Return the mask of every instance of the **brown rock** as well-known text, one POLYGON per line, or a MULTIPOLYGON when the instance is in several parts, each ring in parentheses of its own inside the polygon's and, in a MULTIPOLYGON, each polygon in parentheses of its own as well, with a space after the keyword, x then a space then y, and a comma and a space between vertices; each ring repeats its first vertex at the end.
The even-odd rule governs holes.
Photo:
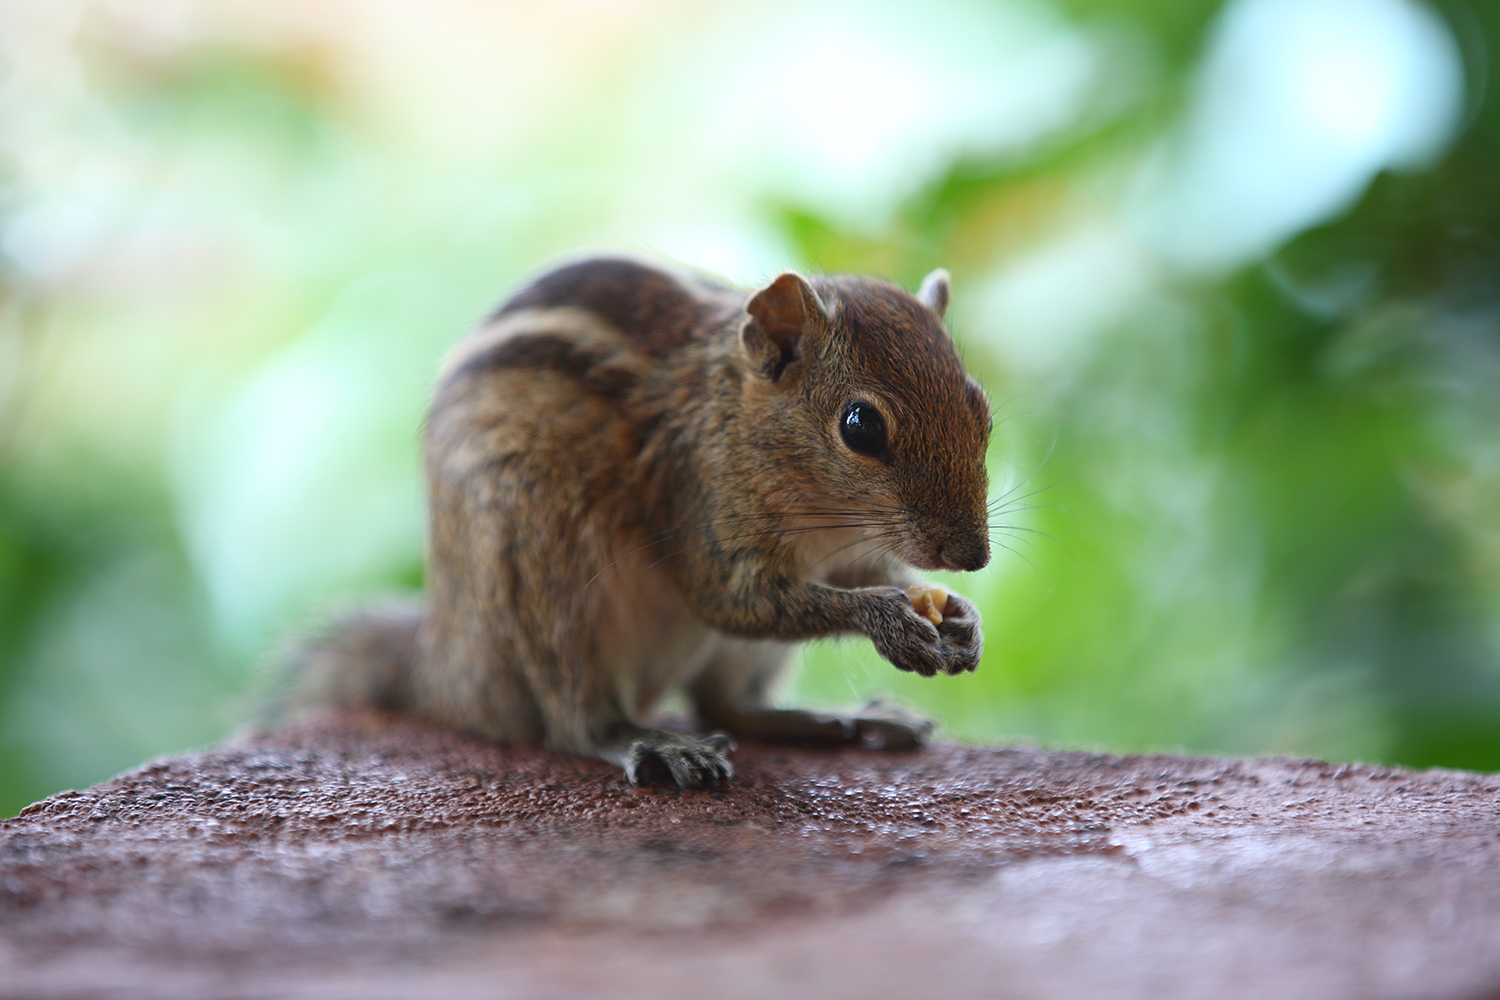
POLYGON ((725 997, 1352 998, 1500 996, 1500 780, 1496 776, 1281 760, 1227 761, 940 746, 905 755, 742 747, 731 788, 708 791, 629 787, 610 765, 477 741, 390 717, 352 716, 145 766, 88 791, 61 793, 0 824, 0 997, 725 997))

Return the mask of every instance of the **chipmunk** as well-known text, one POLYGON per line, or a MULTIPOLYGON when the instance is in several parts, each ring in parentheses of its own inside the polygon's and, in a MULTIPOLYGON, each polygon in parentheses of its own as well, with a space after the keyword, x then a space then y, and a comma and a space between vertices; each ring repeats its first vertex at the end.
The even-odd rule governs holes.
POLYGON ((906 748, 922 743, 933 723, 876 703, 849 717, 770 706, 772 686, 798 642, 822 636, 864 634, 893 666, 927 676, 974 671, 982 652, 979 613, 955 594, 928 620, 907 595, 919 569, 978 570, 989 561, 985 453, 992 422, 987 396, 965 369, 941 320, 951 292, 947 272, 934 271, 913 296, 879 279, 785 273, 751 294, 631 259, 593 258, 552 269, 515 294, 454 349, 441 371, 425 427, 424 456, 430 510, 426 606, 357 613, 305 648, 301 672, 313 700, 404 711, 505 742, 537 743, 614 762, 632 782, 667 779, 691 788, 730 779, 732 738, 906 748), (648 725, 654 706, 672 688, 683 688, 709 735, 682 734, 648 725))

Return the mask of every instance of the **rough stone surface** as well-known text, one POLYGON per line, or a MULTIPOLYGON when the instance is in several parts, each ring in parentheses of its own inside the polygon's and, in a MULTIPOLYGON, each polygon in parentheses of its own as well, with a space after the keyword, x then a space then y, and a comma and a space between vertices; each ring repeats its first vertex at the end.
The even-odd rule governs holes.
POLYGON ((1293 998, 1500 997, 1500 777, 1284 760, 1229 761, 940 746, 910 754, 741 747, 733 786, 709 791, 630 787, 605 764, 485 743, 391 717, 348 716, 142 767, 93 789, 53 796, 0 825, 0 997, 782 997, 1293 998))

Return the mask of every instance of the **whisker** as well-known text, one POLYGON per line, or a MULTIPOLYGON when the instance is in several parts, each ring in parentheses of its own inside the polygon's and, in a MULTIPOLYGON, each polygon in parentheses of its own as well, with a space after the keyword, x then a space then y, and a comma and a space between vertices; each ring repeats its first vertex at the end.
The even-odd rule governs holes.
MULTIPOLYGON (((582 589, 586 590, 605 572, 623 560, 663 542, 701 528, 706 529, 722 523, 737 521, 741 522, 754 520, 767 521, 800 517, 854 518, 872 516, 864 511, 814 508, 784 512, 757 512, 723 515, 662 530, 647 536, 645 543, 627 551, 613 559, 592 576, 582 589)), ((813 527, 772 529, 765 534, 792 533, 802 530, 829 530, 833 528, 854 526, 845 523, 813 527)), ((726 540, 748 536, 729 536, 726 540)))
POLYGON ((1019 496, 1012 496, 1016 491, 1026 484, 1025 480, 1019 482, 1004 492, 987 501, 987 507, 1010 500, 1024 500, 1085 477, 1083 473, 1041 487, 1019 496))
POLYGON ((1004 506, 988 509, 988 513, 992 516, 1011 512, 1021 512, 1035 510, 1064 510, 1068 509, 1059 504, 1040 504, 1028 503, 1025 498, 1017 498, 1004 506))
POLYGON ((1007 524, 990 524, 990 530, 995 531, 1018 532, 1034 535, 1051 540, 1056 541, 1055 537, 1051 534, 1042 530, 1023 526, 1007 524))
MULTIPOLYGON (((873 535, 860 538, 841 546, 818 560, 809 567, 809 571, 816 568, 829 559, 857 545, 883 541, 888 538, 899 537, 902 532, 895 530, 887 530, 873 535)), ((857 558, 850 566, 855 565, 878 554, 884 554, 884 549, 878 549, 857 558)))
POLYGON ((1011 546, 1001 542, 996 542, 999 546, 1025 562, 1031 567, 1033 571, 1040 573, 1041 571, 1031 559, 1011 546))
MULTIPOLYGON (((1060 425, 1055 423, 1051 440, 1045 453, 1034 469, 1003 495, 1008 495, 1016 490, 1024 487, 1035 477, 1053 456, 1060 440, 1060 425)), ((1001 419, 1001 426, 1014 417, 1006 416, 1001 419)), ((1056 411, 1056 400, 1054 395, 1053 400, 1054 414, 1056 411)))
MULTIPOLYGON (((873 558, 878 555, 883 555, 888 554, 884 548, 878 548, 857 558, 850 564, 851 568, 859 566, 863 562, 873 558)), ((895 531, 890 531, 874 535, 870 540, 876 542, 880 542, 890 538, 899 538, 903 532, 895 531)))
POLYGON ((721 515, 698 522, 691 522, 665 529, 646 536, 648 541, 653 541, 699 527, 708 527, 716 524, 735 521, 783 519, 804 516, 831 517, 859 517, 868 516, 867 512, 835 509, 820 509, 814 508, 781 512, 756 512, 721 515))
POLYGON ((667 554, 651 562, 647 568, 652 568, 669 559, 712 544, 749 538, 802 533, 814 531, 831 530, 835 528, 864 528, 885 526, 890 522, 871 522, 835 525, 825 525, 775 529, 717 538, 696 543, 667 554))

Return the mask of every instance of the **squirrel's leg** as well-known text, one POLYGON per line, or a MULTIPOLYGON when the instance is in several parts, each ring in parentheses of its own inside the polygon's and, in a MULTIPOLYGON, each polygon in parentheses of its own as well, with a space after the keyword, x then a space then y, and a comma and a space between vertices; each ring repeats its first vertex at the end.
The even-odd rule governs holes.
MULTIPOLYGON (((718 785, 733 776, 733 767, 727 757, 733 741, 721 734, 701 736, 641 725, 639 713, 655 701, 655 696, 640 697, 641 670, 629 654, 630 640, 601 626, 598 615, 582 615, 577 619, 592 623, 586 628, 571 628, 552 636, 548 644, 533 644, 522 661, 544 721, 545 742, 559 749, 596 757, 622 768, 632 785, 670 781, 685 789, 718 785)), ((596 598, 606 601, 602 591, 596 598)))
POLYGON ((773 685, 795 645, 782 642, 726 639, 720 652, 693 683, 689 692, 701 719, 738 737, 766 742, 829 745, 860 743, 871 748, 908 749, 924 743, 935 727, 932 721, 874 701, 855 714, 844 715, 770 706, 773 685))
MULTIPOLYGON (((623 705, 610 667, 592 659, 588 643, 576 640, 560 642, 561 649, 533 645, 520 657, 540 716, 544 743, 556 749, 598 758, 622 768, 633 785, 671 780, 684 789, 719 784, 733 776, 733 768, 726 756, 733 743, 724 735, 697 736, 641 725, 623 705)), ((581 636, 575 629, 570 636, 581 636)))
POLYGON ((733 768, 727 757, 733 741, 722 734, 698 736, 641 725, 626 707, 620 688, 622 680, 613 666, 597 659, 599 653, 585 637, 586 630, 573 629, 557 639, 556 646, 532 645, 522 660, 542 718, 546 744, 556 748, 599 758, 622 768, 633 785, 671 780, 684 789, 716 785, 733 777, 733 768))

